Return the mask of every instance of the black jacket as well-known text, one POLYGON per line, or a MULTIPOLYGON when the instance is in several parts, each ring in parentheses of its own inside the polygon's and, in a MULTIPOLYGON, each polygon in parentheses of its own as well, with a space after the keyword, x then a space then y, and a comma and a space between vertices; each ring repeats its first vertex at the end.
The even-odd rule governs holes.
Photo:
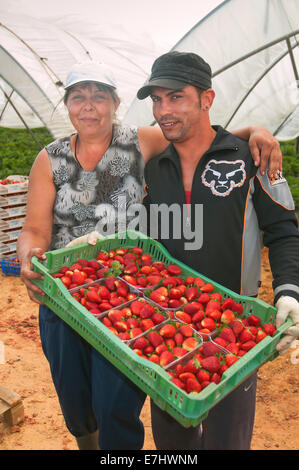
POLYGON ((145 167, 146 194, 143 201, 147 209, 148 219, 147 234, 159 240, 174 257, 214 281, 242 295, 257 295, 260 282, 261 255, 260 230, 264 232, 264 243, 269 249, 269 257, 274 280, 273 287, 276 301, 282 295, 294 296, 299 302, 299 235, 292 197, 286 180, 282 177, 274 182, 270 182, 267 175, 262 176, 255 166, 247 142, 237 138, 219 126, 215 126, 216 136, 210 148, 201 158, 194 173, 191 195, 190 215, 185 209, 185 217, 179 217, 186 202, 179 156, 172 144, 161 154, 150 160, 145 167), (166 224, 168 217, 167 212, 153 209, 160 204, 165 204, 164 208, 172 208, 176 216, 170 216, 171 222, 168 237, 166 224), (193 244, 189 237, 193 234, 193 244), (162 234, 162 225, 166 230, 162 234))

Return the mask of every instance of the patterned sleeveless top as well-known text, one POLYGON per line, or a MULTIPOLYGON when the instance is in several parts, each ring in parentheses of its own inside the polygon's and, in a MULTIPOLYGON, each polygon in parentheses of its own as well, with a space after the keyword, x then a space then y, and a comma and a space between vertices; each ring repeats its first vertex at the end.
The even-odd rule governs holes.
POLYGON ((85 171, 75 159, 70 147, 71 136, 59 139, 46 146, 52 168, 54 184, 56 189, 56 197, 53 210, 53 225, 51 249, 62 248, 73 239, 95 230, 101 232, 105 235, 125 230, 127 225, 136 216, 135 212, 131 217, 127 211, 131 204, 141 203, 143 195, 144 182, 143 178, 144 162, 140 151, 137 133, 137 127, 131 126, 114 125, 111 144, 93 171, 85 171))

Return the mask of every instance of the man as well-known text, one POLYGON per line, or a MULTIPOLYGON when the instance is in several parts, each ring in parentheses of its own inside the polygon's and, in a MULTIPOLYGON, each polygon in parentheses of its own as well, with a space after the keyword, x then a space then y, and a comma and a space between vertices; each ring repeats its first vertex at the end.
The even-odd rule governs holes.
MULTIPOLYGON (((144 203, 148 210, 151 234, 157 230, 157 237, 174 257, 211 279, 240 294, 254 296, 258 293, 260 269, 260 245, 259 228, 264 232, 264 244, 269 247, 269 256, 273 275, 274 301, 278 309, 277 325, 282 324, 289 315, 294 324, 276 348, 284 353, 299 334, 299 235, 292 197, 285 179, 281 176, 275 180, 270 180, 267 174, 262 175, 252 162, 247 142, 234 136, 219 126, 211 126, 209 116, 215 93, 211 87, 211 68, 198 54, 171 52, 161 56, 154 62, 148 83, 137 92, 139 100, 151 96, 153 103, 153 114, 170 145, 164 152, 150 160, 145 167, 147 190, 144 203), (162 204, 169 207, 174 204, 183 210, 175 212, 169 230, 170 236, 164 239, 161 227, 162 222, 151 209, 162 204), (186 235, 186 224, 190 224, 193 235, 201 231, 202 245, 193 250, 186 235), (200 204, 202 208, 202 224, 198 222, 196 210, 200 204), (177 229, 181 228, 181 237, 176 237, 177 229), (187 203, 190 214, 182 209, 187 203)), ((250 449, 255 410, 256 374, 254 374, 213 408, 200 427, 186 429, 152 403, 152 421, 153 433, 157 449, 250 449)))

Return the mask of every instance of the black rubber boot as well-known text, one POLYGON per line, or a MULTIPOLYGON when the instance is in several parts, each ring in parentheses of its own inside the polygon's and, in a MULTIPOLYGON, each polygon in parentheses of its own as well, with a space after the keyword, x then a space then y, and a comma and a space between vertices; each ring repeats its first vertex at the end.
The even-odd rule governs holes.
POLYGON ((79 450, 100 450, 98 442, 98 430, 93 433, 91 433, 87 435, 79 437, 75 437, 78 445, 79 450))

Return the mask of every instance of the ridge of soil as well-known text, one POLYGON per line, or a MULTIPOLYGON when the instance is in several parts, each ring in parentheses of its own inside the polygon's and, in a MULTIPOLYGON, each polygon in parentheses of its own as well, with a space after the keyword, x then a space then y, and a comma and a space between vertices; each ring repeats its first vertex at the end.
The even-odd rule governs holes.
MULTIPOLYGON (((0 339, 4 344, 4 363, 0 365, 0 384, 12 390, 20 395, 24 404, 25 420, 20 424, 9 428, 0 419, 0 450, 77 450, 76 441, 66 428, 52 381, 47 360, 43 354, 39 337, 38 320, 38 306, 29 300, 25 287, 18 277, 4 276, 1 272, 0 317, 0 339)), ((252 444, 252 450, 295 450, 299 448, 299 352, 293 349, 283 356, 278 356, 274 361, 266 363, 259 369, 255 423, 252 444)), ((268 303, 273 304, 272 277, 267 256, 267 251, 264 247, 262 254, 262 286, 258 296, 268 303)), ((147 398, 140 417, 145 425, 145 441, 143 450, 155 450, 151 429, 149 399, 147 398)))

